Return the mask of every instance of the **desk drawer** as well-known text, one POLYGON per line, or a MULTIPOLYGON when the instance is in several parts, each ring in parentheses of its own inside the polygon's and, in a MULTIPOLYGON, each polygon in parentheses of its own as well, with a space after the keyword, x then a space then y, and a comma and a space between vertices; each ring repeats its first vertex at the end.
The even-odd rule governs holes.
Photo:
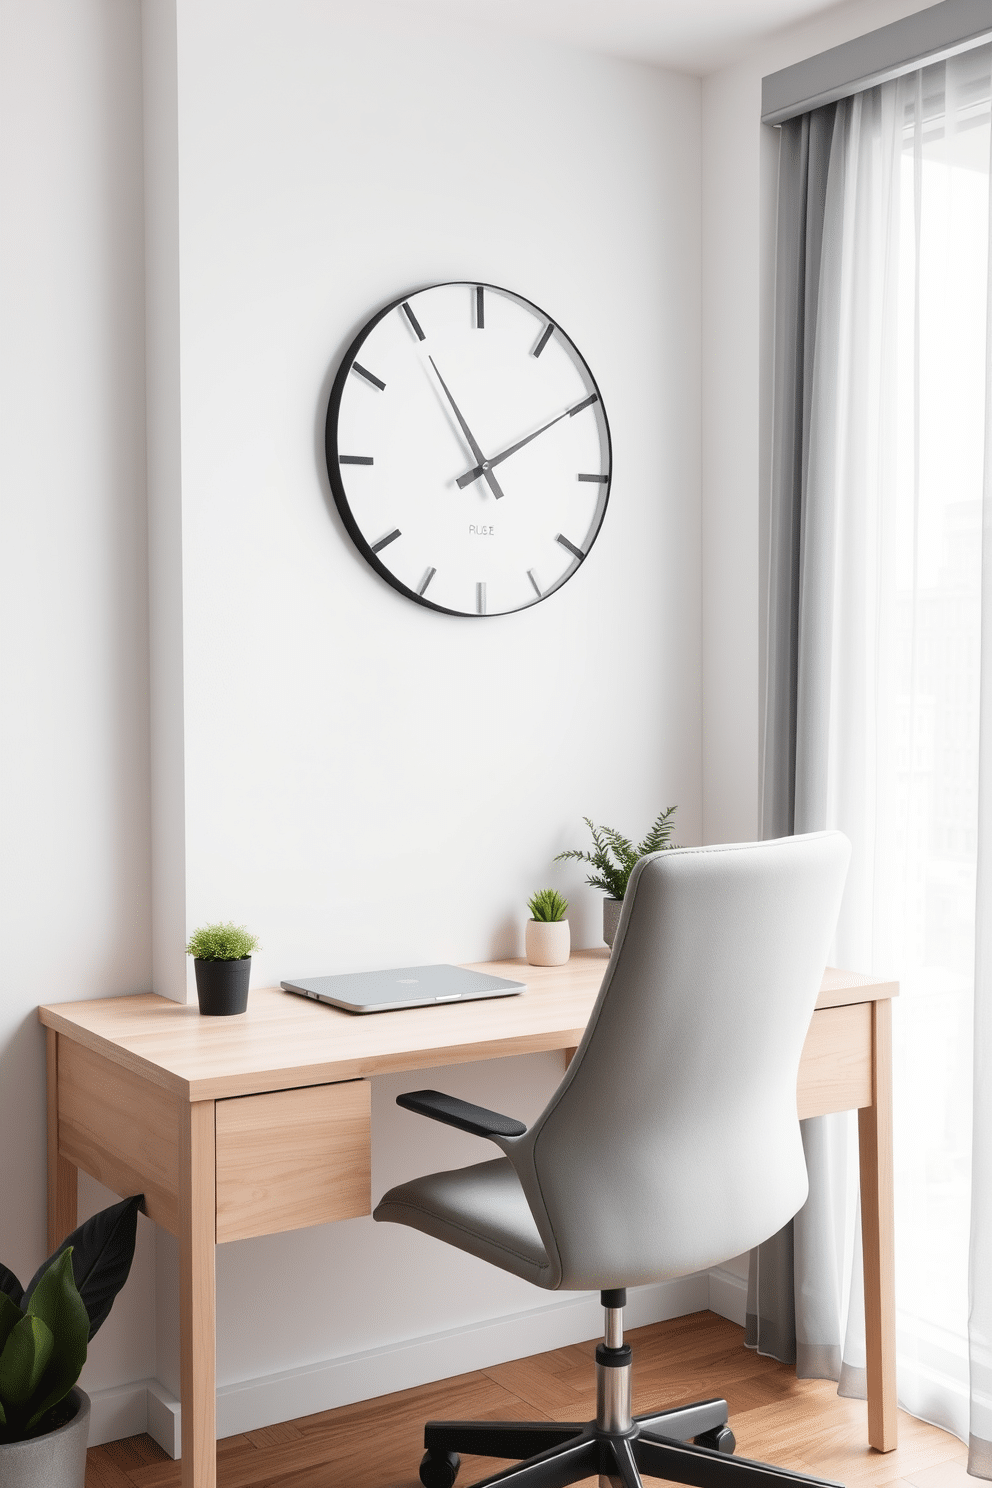
POLYGON ((221 1100, 216 1103, 216 1240, 220 1242, 299 1228, 367 1214, 371 1211, 370 1150, 370 1082, 358 1080, 221 1100))
POLYGON ((873 1100, 872 1079, 872 1004, 868 1002, 820 1009, 814 1012, 801 1057, 797 1093, 797 1108, 799 1118, 870 1106, 873 1100))

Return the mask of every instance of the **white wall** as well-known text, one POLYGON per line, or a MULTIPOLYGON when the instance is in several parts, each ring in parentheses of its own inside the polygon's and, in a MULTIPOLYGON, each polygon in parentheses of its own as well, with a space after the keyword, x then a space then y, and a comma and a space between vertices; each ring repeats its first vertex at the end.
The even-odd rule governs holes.
POLYGON ((703 79, 703 198, 703 507, 703 841, 748 840, 758 835, 758 762, 762 615, 759 611, 769 439, 767 410, 770 381, 771 289, 774 266, 774 223, 778 149, 777 131, 760 123, 762 76, 927 7, 915 0, 851 0, 806 23, 781 30, 750 50, 744 59, 703 79))
POLYGON ((526 895, 546 880, 574 886, 573 925, 578 945, 599 941, 599 900, 551 862, 556 851, 583 838, 582 813, 640 831, 663 803, 679 802, 679 833, 692 842, 699 834, 698 339, 698 83, 654 70, 536 44, 430 33, 372 5, 214 1, 179 6, 180 256, 187 916, 247 919, 264 941, 252 975, 264 985, 286 974, 442 956, 453 960, 519 952, 526 895), (610 512, 592 557, 566 589, 537 609, 491 622, 460 621, 413 606, 378 581, 354 550, 329 502, 321 445, 329 379, 356 326, 389 296, 424 283, 474 275, 519 290, 559 318, 595 369, 611 419, 616 457, 610 512))
MULTIPOLYGON (((548 45, 426 29, 375 5, 282 0, 145 0, 149 219, 160 224, 149 260, 150 371, 176 379, 179 409, 170 446, 158 403, 150 404, 152 506, 181 479, 181 552, 152 523, 153 633, 182 644, 182 671, 167 669, 173 704, 152 714, 157 800, 185 799, 183 854, 156 858, 156 872, 180 875, 156 886, 156 989, 182 999, 187 989, 181 937, 167 907, 184 895, 188 930, 205 919, 236 918, 261 935, 254 985, 301 973, 521 953, 526 895, 549 881, 570 893, 575 944, 600 942, 600 899, 552 857, 584 836, 583 813, 640 834, 661 806, 677 802, 682 840, 699 840, 699 81, 548 45), (616 474, 606 523, 590 558, 566 588, 534 610, 481 623, 413 606, 377 579, 352 547, 329 497, 322 447, 327 395, 337 363, 358 325, 388 298, 417 285, 466 276, 506 285, 539 303, 573 335, 598 378, 612 426, 616 474), (169 319, 173 230, 178 258, 178 340, 169 319), (178 714, 184 720, 182 754, 166 734, 178 714), (175 130, 178 191, 167 141, 175 130)), ((327 1386, 313 1407, 478 1363, 487 1323, 546 1305, 532 1288, 407 1232, 364 1220, 219 1250, 218 1294, 221 1430, 262 1422, 280 1372, 312 1365, 327 1386), (367 1361, 340 1384, 329 1361, 358 1353, 367 1361), (464 1339, 458 1347, 413 1347, 441 1330, 464 1339), (287 1306, 287 1288, 303 1286, 306 1306, 287 1306)), ((395 1111, 396 1081, 375 1089, 374 1189, 486 1148, 395 1111)), ((536 1112, 562 1073, 560 1057, 437 1074, 445 1087, 522 1113, 536 1112)), ((175 1256, 161 1241, 159 1376, 176 1388, 175 1340, 166 1337, 175 1256)), ((589 1319, 575 1312, 572 1337, 589 1336, 589 1319)))
MULTIPOLYGON (((695 81, 537 44, 489 44, 482 67, 474 37, 425 35, 368 6, 182 4, 178 45, 172 7, 124 0, 0 0, 2 34, 3 394, 3 992, 0 1013, 0 1120, 4 1128, 0 1256, 25 1277, 44 1251, 44 1084, 38 1002, 159 988, 183 996, 185 922, 228 913, 252 922, 265 939, 257 981, 294 970, 436 956, 466 958, 519 949, 525 894, 554 879, 573 892, 576 943, 597 941, 599 900, 549 859, 580 836, 583 811, 638 831, 660 805, 678 801, 683 839, 699 840, 699 88, 695 81), (353 552, 329 503, 318 440, 330 374, 355 324, 396 288, 465 272, 503 282, 543 303, 573 334, 597 372, 611 417, 617 454, 613 504, 595 553, 566 591, 529 614, 477 627, 419 611, 379 584, 353 552), (153 670, 149 683, 145 453, 147 369, 153 670), (416 725, 402 736, 394 721, 404 706, 416 725), (144 303, 145 221, 152 292, 144 303)), ((373 1346, 438 1372, 591 1333, 596 1321, 579 1309, 545 1320, 529 1288, 365 1221, 220 1251, 221 1379, 243 1390, 256 1419, 275 1396, 251 1385, 311 1361, 318 1390, 337 1357, 369 1393, 391 1375, 373 1346), (294 1283, 309 1286, 305 1321, 286 1295, 294 1283)), ((83 1383, 96 1394, 103 1438, 142 1428, 145 1376, 176 1389, 174 1245, 142 1221, 133 1277, 91 1352, 83 1383)), ((479 1146, 452 1133, 410 1134, 386 1081, 376 1091, 376 1190, 420 1165, 475 1156, 479 1146)), ((448 1087, 529 1115, 559 1075, 552 1056, 445 1074, 448 1087)), ((644 1298, 641 1314, 701 1305, 695 1292, 679 1301, 644 1298)), ((83 1179, 83 1215, 111 1197, 83 1179)))
MULTIPOLYGON (((0 839, 3 845, 0 917, 0 1258, 26 1282, 45 1255, 44 1045, 36 1005, 146 989, 150 966, 146 542, 145 533, 140 15, 131 0, 3 0, 0 4, 0 398, 0 647, 0 839)), ((137 1259, 128 1288, 92 1348, 83 1381, 92 1390, 155 1372, 153 1227, 141 1219, 137 1259)), ((112 1198, 83 1179, 79 1202, 83 1216, 112 1198)))

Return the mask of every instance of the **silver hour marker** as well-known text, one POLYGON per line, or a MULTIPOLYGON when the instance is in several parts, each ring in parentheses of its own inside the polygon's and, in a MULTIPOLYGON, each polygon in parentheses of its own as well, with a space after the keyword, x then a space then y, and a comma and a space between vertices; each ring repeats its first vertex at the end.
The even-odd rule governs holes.
POLYGON ((600 483, 607 484, 609 477, 607 475, 579 473, 577 477, 578 481, 592 483, 600 483))
POLYGON ((368 466, 372 466, 374 462, 373 457, 369 457, 349 455, 342 455, 339 455, 339 463, 344 464, 368 466))
POLYGON ((554 330, 554 324, 549 322, 539 340, 532 353, 535 358, 539 358, 546 346, 554 330))
POLYGON ((415 315, 410 306, 407 302, 403 302, 402 308, 417 336, 420 341, 426 340, 425 335, 415 315))
POLYGON ((482 330, 485 326, 484 303, 484 287, 480 285, 476 287, 476 327, 482 330))
POLYGON ((577 405, 568 410, 570 418, 587 408, 598 402, 598 393, 593 393, 577 405))
POLYGON ((371 546, 373 553, 378 553, 402 535, 400 529, 394 529, 371 546))
POLYGON ((527 571, 527 575, 538 598, 543 598, 542 591, 538 583, 533 569, 527 571))
POLYGON ((577 558, 582 559, 585 555, 582 549, 578 547, 562 534, 558 532, 555 539, 560 545, 569 551, 577 558))
POLYGON ((437 571, 435 567, 430 567, 424 577, 418 589, 418 595, 423 596, 437 571))
POLYGON ((380 379, 356 361, 352 365, 352 370, 369 383, 380 390, 385 390, 386 384, 380 379))
POLYGON ((477 592, 477 613, 484 616, 487 613, 486 606, 486 582, 478 582, 476 586, 477 592))

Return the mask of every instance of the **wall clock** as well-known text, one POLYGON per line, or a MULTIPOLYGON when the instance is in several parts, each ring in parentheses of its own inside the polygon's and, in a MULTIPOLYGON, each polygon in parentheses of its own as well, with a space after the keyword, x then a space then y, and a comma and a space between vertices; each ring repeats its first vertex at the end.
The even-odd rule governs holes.
POLYGON ((593 375, 572 341, 550 317, 523 297, 490 285, 458 282, 428 286, 386 306, 365 324, 345 354, 331 391, 326 422, 326 459, 333 496, 349 533, 366 560, 394 588, 417 603, 451 615, 488 616, 520 610, 547 598, 575 574, 597 537, 607 505, 611 478, 611 443, 605 409, 593 375))

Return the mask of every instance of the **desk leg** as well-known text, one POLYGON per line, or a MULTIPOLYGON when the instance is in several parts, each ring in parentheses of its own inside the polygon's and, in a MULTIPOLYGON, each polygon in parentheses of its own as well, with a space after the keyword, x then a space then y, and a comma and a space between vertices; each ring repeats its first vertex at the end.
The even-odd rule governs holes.
POLYGON ((897 1447, 893 1186, 891 1041, 891 1000, 872 1002, 872 1073, 873 1105, 858 1111, 865 1310, 869 1445, 883 1453, 897 1447))
POLYGON ((180 1323, 180 1387, 182 1411, 181 1467, 182 1488, 216 1488, 215 1315, 215 1112, 212 1100, 189 1104, 181 1113, 179 1192, 180 1323))
POLYGON ((52 1028, 46 1028, 47 1161, 47 1234, 49 1254, 53 1253, 77 1225, 77 1168, 58 1153, 58 1034, 52 1028))

